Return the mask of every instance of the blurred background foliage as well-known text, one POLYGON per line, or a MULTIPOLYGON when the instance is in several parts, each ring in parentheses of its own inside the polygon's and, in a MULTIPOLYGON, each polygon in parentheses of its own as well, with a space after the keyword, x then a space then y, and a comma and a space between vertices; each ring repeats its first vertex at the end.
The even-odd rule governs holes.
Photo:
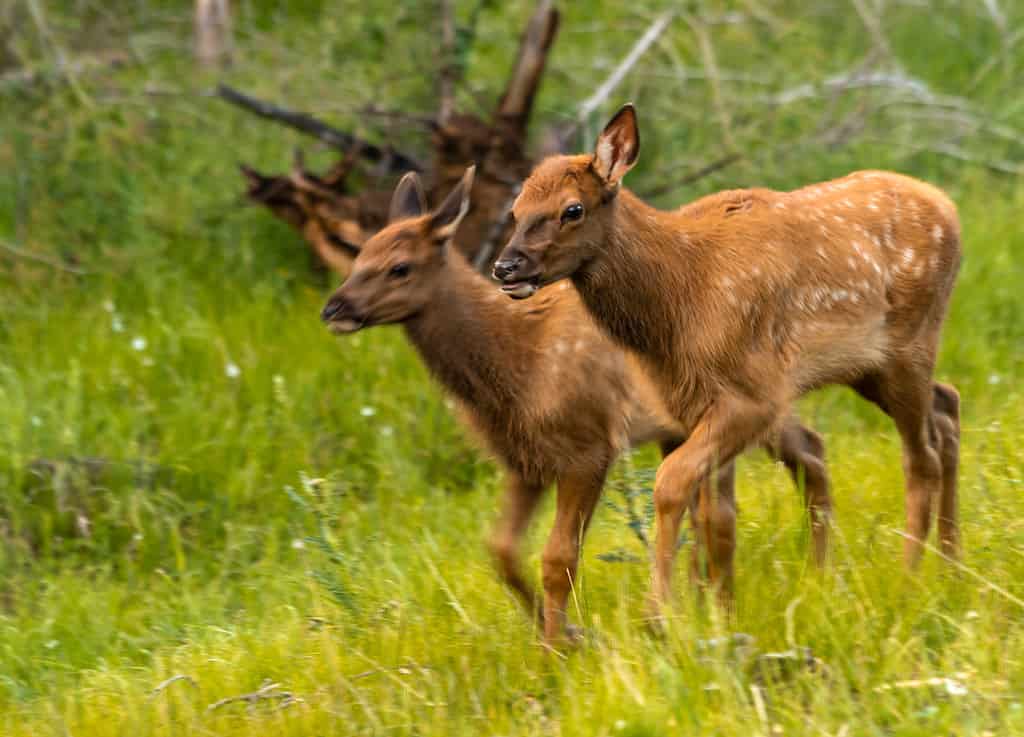
MULTIPOLYGON (((360 659, 432 657, 451 666, 451 680, 424 689, 458 716, 479 708, 457 694, 476 682, 493 725, 527 725, 533 734, 626 710, 607 652, 583 656, 565 672, 550 674, 540 655, 520 655, 531 633, 490 575, 480 542, 501 479, 461 430, 397 329, 377 329, 339 342, 324 333, 316 316, 331 279, 313 271, 298 236, 263 210, 243 204, 238 160, 282 171, 299 145, 323 168, 337 153, 226 105, 211 93, 218 80, 315 115, 364 138, 426 156, 430 131, 398 115, 432 117, 437 110, 438 12, 432 2, 234 2, 232 62, 220 69, 195 64, 191 7, 171 0, 9 0, 0 7, 0 589, 0 705, 10 716, 8 731, 74 725, 80 734, 201 721, 203 701, 152 717, 140 696, 178 660, 197 670, 207 702, 282 673, 301 681, 286 652, 303 646, 309 616, 331 622, 330 636, 350 643, 344 658, 318 639, 304 655, 318 679, 356 671, 360 659), (499 692, 512 681, 545 706, 539 711, 499 692), (468 665, 460 652, 492 633, 496 637, 468 665), (583 684, 594 687, 589 701, 558 702, 583 684), (504 664, 484 678, 487 658, 504 664)), ((1024 7, 1020 3, 931 0, 611 2, 567 2, 530 127, 538 150, 549 128, 569 121, 656 18, 672 10, 674 20, 601 107, 584 120, 576 146, 587 150, 607 116, 625 99, 638 104, 644 149, 628 185, 666 208, 728 186, 794 187, 861 168, 891 168, 927 179, 948 190, 962 209, 966 257, 944 341, 940 375, 958 385, 965 396, 964 506, 970 564, 1021 595, 1021 379, 1024 360, 1024 239, 1019 224, 1024 205, 1024 7)), ((844 692, 820 713, 833 733, 858 707, 850 692, 922 667, 871 642, 927 641, 932 665, 963 656, 992 692, 1012 695, 1023 647, 1011 604, 983 611, 980 640, 968 641, 943 625, 944 607, 978 610, 986 588, 956 587, 936 575, 920 586, 889 580, 899 542, 880 531, 901 525, 898 443, 887 421, 837 390, 811 397, 803 413, 828 439, 844 536, 835 578, 822 585, 799 580, 805 554, 801 516, 782 473, 760 460, 744 461, 740 486, 770 489, 742 511, 739 626, 781 643, 786 603, 800 594, 834 617, 807 630, 825 653, 864 651, 844 668, 844 692)), ((531 2, 456 2, 464 80, 457 90, 457 108, 486 115, 503 87, 531 2)), ((626 639, 648 662, 623 666, 643 688, 679 688, 654 711, 675 709, 696 666, 679 640, 667 648, 626 639)), ((598 562, 591 590, 607 625, 629 630, 645 569, 598 562)), ((628 519, 606 509, 597 521, 588 557, 623 551, 643 560, 628 519)), ((375 721, 343 692, 306 682, 314 716, 345 711, 372 733, 375 721)), ((696 721, 755 718, 744 679, 714 718, 703 696, 692 702, 696 721)), ((412 706, 380 689, 378 726, 399 725, 412 706)), ((634 454, 612 483, 627 495, 655 454, 634 454)), ((895 724, 920 704, 879 704, 876 724, 895 724)), ((927 725, 964 723, 965 713, 943 708, 927 725)), ((441 728, 433 717, 420 723, 422 735, 441 728)))

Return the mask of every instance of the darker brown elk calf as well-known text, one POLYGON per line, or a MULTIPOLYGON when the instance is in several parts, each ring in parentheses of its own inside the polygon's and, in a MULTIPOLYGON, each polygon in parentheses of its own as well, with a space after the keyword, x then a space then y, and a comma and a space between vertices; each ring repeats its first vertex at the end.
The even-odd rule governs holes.
MULTIPOLYGON (((546 639, 553 640, 564 634, 567 599, 576 574, 581 543, 611 464, 624 448, 655 441, 668 453, 684 440, 676 423, 668 416, 653 386, 634 359, 616 348, 588 316, 575 290, 567 283, 545 290, 531 303, 510 303, 449 243, 469 204, 472 169, 438 209, 427 213, 417 176, 407 174, 394 194, 389 225, 366 241, 353 265, 350 277, 330 298, 321 315, 335 333, 346 333, 375 325, 400 323, 429 369, 461 407, 463 416, 507 470, 505 501, 491 545, 500 573, 531 612, 539 612, 546 639), (542 558, 543 606, 539 603, 520 566, 520 542, 547 486, 557 483, 556 519, 542 558)), ((796 479, 803 479, 817 559, 824 558, 830 504, 823 446, 816 434, 790 419, 767 446, 796 479)), ((715 490, 722 503, 715 508, 719 530, 734 525, 732 465, 721 469, 715 490)), ((727 569, 720 575, 728 579, 732 563, 717 555, 713 561, 727 569)), ((698 540, 703 541, 705 525, 695 524, 698 540)))
POLYGON ((808 391, 829 384, 848 384, 892 417, 901 435, 906 482, 907 562, 916 563, 929 530, 932 498, 939 499, 939 537, 945 554, 958 553, 957 484, 959 401, 955 388, 932 381, 941 328, 960 261, 960 229, 955 206, 941 191, 920 181, 888 172, 868 171, 787 193, 758 189, 722 192, 675 212, 656 211, 619 184, 638 156, 639 138, 634 109, 626 105, 599 136, 594 155, 556 156, 543 161, 526 181, 512 211, 518 226, 493 271, 513 297, 529 297, 540 287, 569 276, 589 311, 617 342, 640 354, 688 440, 663 460, 655 481, 656 543, 653 583, 655 602, 666 602, 680 521, 700 480, 717 464, 725 464, 779 423, 793 402, 808 391))

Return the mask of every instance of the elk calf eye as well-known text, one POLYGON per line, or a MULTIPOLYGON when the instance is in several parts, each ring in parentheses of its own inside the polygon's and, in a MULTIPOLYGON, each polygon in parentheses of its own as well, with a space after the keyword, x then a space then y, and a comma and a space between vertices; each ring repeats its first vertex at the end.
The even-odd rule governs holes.
POLYGON ((400 263, 391 267, 389 271, 389 276, 396 278, 401 278, 407 276, 410 270, 409 264, 405 263, 400 263))
POLYGON ((562 223, 579 220, 584 215, 584 209, 581 203, 573 203, 566 207, 561 216, 562 223))

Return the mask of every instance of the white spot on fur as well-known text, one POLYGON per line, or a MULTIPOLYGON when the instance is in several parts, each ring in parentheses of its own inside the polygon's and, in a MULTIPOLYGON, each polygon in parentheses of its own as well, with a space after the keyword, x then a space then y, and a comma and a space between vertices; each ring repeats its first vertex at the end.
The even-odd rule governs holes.
POLYGON ((932 234, 933 240, 937 243, 941 242, 943 235, 943 229, 940 224, 935 224, 932 229, 932 234))
POLYGON ((562 290, 567 290, 569 287, 569 283, 567 280, 563 280, 559 288, 562 290))
POLYGON ((914 258, 914 251, 910 248, 905 248, 902 254, 902 262, 904 266, 909 266, 913 262, 914 258))
POLYGON ((848 257, 847 262, 850 269, 856 269, 856 262, 854 258, 852 257, 848 257))
POLYGON ((823 259, 826 259, 827 257, 825 249, 821 246, 820 245, 816 247, 816 252, 819 257, 823 259))
POLYGON ((875 212, 879 212, 879 207, 873 200, 869 202, 868 207, 871 211, 875 212))

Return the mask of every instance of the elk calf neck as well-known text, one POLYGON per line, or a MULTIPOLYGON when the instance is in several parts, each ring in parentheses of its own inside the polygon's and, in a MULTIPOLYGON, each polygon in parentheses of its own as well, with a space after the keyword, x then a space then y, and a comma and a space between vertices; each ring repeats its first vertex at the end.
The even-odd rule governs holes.
POLYGON ((570 277, 588 310, 616 341, 641 355, 688 440, 662 461, 655 487, 657 537, 653 583, 654 603, 666 601, 679 522, 696 486, 714 464, 727 463, 774 425, 797 397, 827 384, 847 384, 892 417, 902 438, 906 487, 907 536, 904 558, 914 565, 930 525, 932 497, 939 499, 939 536, 946 554, 958 552, 956 480, 959 436, 959 398, 954 388, 931 380, 941 328, 960 260, 960 228, 954 204, 937 188, 894 172, 865 171, 791 192, 756 189, 721 192, 669 213, 652 208, 619 185, 640 151, 637 124, 633 106, 625 106, 599 136, 593 155, 559 156, 542 161, 526 181, 513 208, 516 228, 494 269, 506 293, 522 299, 555 280, 570 277))
MULTIPOLYGON (((373 325, 400 323, 429 369, 461 407, 464 417, 508 471, 504 507, 491 545, 500 573, 531 612, 539 612, 546 638, 557 639, 564 633, 566 604, 576 571, 582 538, 600 494, 608 468, 623 447, 657 441, 667 453, 684 439, 659 400, 657 391, 635 360, 614 345, 588 316, 576 292, 567 282, 545 290, 530 303, 510 303, 448 243, 469 205, 472 169, 436 211, 427 212, 416 175, 406 175, 394 194, 389 225, 364 243, 347 281, 331 297, 321 315, 335 332, 349 332, 373 325), (520 570, 519 545, 547 485, 557 483, 556 519, 543 555, 543 606, 520 570)), ((817 560, 824 557, 830 504, 823 446, 815 434, 790 418, 766 446, 804 485, 817 560)), ((734 536, 732 467, 722 469, 716 488, 721 505, 694 509, 699 516, 720 518, 715 528, 724 532, 706 543, 720 548, 734 536)), ((727 587, 732 563, 716 557, 722 568, 711 572, 727 587)))

